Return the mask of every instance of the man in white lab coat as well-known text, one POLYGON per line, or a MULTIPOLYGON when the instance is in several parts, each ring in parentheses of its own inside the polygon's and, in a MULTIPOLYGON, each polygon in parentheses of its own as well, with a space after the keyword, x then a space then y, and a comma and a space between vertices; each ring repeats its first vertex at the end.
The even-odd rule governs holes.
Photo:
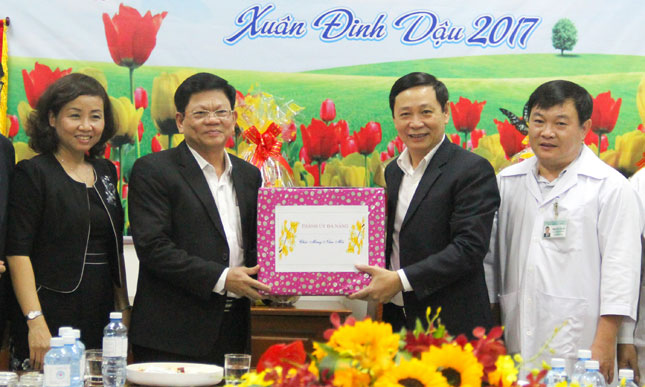
POLYGON ((640 267, 640 207, 637 196, 625 178, 598 158, 582 143, 590 128, 593 102, 588 92, 577 84, 560 80, 546 83, 537 88, 529 98, 529 142, 536 156, 506 169, 497 176, 501 202, 486 264, 488 286, 492 303, 500 303, 506 343, 510 352, 520 352, 525 360, 564 356, 572 365, 578 349, 591 349, 593 358, 599 360, 602 373, 609 382, 613 379, 617 333, 622 319, 636 320, 640 267), (551 338, 552 353, 541 348, 551 338), (548 237, 544 231, 548 225, 550 231, 548 237))

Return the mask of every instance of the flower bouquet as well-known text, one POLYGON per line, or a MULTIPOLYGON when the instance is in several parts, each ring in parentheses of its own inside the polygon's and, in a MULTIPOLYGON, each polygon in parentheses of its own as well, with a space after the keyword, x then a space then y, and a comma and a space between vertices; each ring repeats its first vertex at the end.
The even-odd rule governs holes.
MULTIPOLYGON (((501 338, 504 329, 496 327, 486 333, 484 328, 474 328, 472 341, 464 335, 451 337, 438 318, 439 311, 431 318, 428 310, 427 318, 429 323, 427 330, 418 320, 415 330, 395 333, 389 324, 368 319, 357 321, 350 316, 342 325, 337 314, 331 316, 333 328, 324 333, 326 343, 314 343, 312 353, 307 357, 301 342, 274 345, 267 350, 259 360, 256 371, 244 375, 241 386, 350 386, 354 387, 369 386, 431 386, 438 387, 461 386, 480 387, 484 385, 503 387, 517 386, 519 369, 516 362, 521 363, 521 358, 508 356, 501 338)), ((545 387, 541 381, 547 373, 545 369, 540 371, 535 370, 527 376, 529 387, 545 387)))

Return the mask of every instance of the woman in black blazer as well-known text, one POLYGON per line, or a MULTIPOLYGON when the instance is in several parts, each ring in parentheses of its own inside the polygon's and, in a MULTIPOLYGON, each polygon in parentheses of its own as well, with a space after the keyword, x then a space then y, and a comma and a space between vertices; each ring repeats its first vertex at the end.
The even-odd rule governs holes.
POLYGON ((53 83, 39 99, 37 108, 29 117, 27 125, 30 146, 41 155, 17 164, 11 187, 8 215, 9 219, 6 252, 14 290, 20 309, 15 311, 17 317, 13 329, 12 369, 40 369, 52 335, 56 335, 60 326, 73 326, 81 329, 81 338, 88 348, 101 348, 102 328, 109 322, 109 312, 115 308, 122 309, 128 306, 122 250, 123 211, 117 189, 118 181, 115 166, 109 161, 101 158, 106 142, 116 131, 109 99, 103 87, 93 78, 80 74, 70 74, 53 83))

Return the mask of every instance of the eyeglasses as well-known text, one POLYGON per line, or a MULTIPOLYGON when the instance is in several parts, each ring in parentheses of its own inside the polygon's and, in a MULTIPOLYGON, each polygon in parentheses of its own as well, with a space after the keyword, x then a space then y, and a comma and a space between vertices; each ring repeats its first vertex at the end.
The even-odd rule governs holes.
POLYGON ((228 110, 222 109, 223 110, 209 111, 205 110, 195 111, 190 113, 191 117, 196 120, 203 120, 210 117, 212 115, 219 119, 225 119, 230 117, 232 110, 228 110))

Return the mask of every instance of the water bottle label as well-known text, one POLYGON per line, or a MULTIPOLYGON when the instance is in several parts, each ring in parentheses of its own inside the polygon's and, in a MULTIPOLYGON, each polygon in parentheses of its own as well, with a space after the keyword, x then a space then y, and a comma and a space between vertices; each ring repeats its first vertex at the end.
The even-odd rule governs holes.
POLYGON ((126 341, 126 346, 125 344, 126 351, 124 355, 123 351, 123 344, 124 338, 120 337, 103 337, 103 357, 121 357, 127 355, 127 338, 126 341))
POLYGON ((44 369, 44 378, 46 386, 57 387, 65 387, 70 386, 71 382, 71 378, 70 365, 51 365, 45 364, 44 369))
POLYGON ((128 352, 128 338, 126 337, 122 337, 121 340, 121 356, 127 358, 128 352))

